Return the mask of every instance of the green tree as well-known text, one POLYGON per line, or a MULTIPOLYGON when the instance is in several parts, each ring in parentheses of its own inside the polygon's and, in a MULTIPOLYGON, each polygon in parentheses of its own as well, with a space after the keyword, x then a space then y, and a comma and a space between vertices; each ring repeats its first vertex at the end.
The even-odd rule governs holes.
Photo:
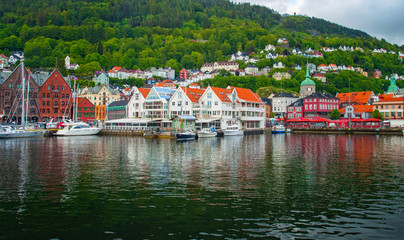
POLYGON ((341 114, 339 110, 335 109, 334 108, 330 114, 330 118, 334 120, 340 119, 341 114))
POLYGON ((382 120, 383 118, 382 112, 381 114, 380 111, 377 109, 375 109, 372 113, 372 118, 374 118, 382 120))

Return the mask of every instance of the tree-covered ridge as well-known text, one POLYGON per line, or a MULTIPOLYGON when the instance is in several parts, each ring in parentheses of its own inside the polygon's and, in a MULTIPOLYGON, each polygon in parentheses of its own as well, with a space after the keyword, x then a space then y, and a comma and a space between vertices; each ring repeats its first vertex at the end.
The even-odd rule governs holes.
POLYGON ((359 37, 369 38, 370 36, 366 33, 362 31, 356 30, 341 26, 337 24, 321 19, 313 17, 297 16, 286 16, 280 25, 280 26, 286 29, 302 32, 308 33, 313 35, 328 34, 336 34, 350 37, 354 38, 359 37))

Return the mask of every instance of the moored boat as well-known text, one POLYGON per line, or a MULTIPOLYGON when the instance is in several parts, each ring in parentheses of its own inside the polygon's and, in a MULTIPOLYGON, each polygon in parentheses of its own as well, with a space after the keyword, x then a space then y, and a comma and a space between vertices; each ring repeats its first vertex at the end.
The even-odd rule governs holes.
POLYGON ((282 125, 276 125, 272 127, 272 133, 274 134, 281 133, 285 133, 285 127, 282 125))
POLYGON ((44 135, 44 131, 42 130, 31 130, 17 129, 11 126, 1 126, 0 129, 0 138, 18 138, 35 137, 39 137, 44 135))
POLYGON ((237 136, 244 135, 243 131, 240 129, 238 125, 231 125, 229 126, 225 129, 223 131, 224 136, 237 136))
POLYGON ((195 140, 196 138, 196 133, 189 130, 187 130, 176 134, 177 140, 195 140))
POLYGON ((56 132, 55 135, 60 136, 82 136, 95 135, 99 133, 101 129, 100 128, 92 127, 88 124, 83 122, 68 122, 63 124, 66 126, 63 129, 56 132))
POLYGON ((204 128, 200 131, 197 134, 198 138, 199 138, 216 137, 217 135, 217 134, 216 130, 212 127, 213 128, 204 128))

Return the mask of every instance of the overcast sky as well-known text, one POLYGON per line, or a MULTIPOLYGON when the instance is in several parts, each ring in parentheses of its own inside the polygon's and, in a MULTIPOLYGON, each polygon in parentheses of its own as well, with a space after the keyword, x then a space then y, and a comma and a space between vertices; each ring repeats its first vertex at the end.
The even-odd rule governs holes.
POLYGON ((281 14, 287 13, 290 14, 298 14, 317 17, 351 28, 363 31, 379 39, 383 38, 390 43, 400 45, 404 45, 404 0, 230 0, 234 2, 247 2, 268 7, 275 10, 281 14))

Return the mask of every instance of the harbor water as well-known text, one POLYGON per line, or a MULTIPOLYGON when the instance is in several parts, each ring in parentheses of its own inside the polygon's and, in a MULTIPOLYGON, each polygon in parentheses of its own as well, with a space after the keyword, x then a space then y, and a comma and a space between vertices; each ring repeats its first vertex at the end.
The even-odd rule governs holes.
POLYGON ((404 136, 278 134, 255 135, 200 139, 193 141, 180 142, 168 139, 145 139, 141 137, 111 136, 65 137, 0 140, 0 239, 270 239, 400 239, 404 234, 404 136))

